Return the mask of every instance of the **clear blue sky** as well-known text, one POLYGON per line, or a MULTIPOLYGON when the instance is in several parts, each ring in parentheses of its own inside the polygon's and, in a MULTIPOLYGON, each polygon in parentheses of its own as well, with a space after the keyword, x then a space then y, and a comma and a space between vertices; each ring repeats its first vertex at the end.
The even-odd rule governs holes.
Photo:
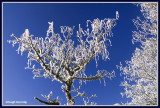
MULTIPOLYGON (((92 101, 97 102, 98 105, 112 105, 116 103, 126 102, 127 100, 120 95, 124 88, 120 86, 121 80, 122 82, 124 77, 120 76, 120 71, 116 67, 121 61, 123 65, 125 60, 130 60, 131 56, 135 49, 135 45, 132 45, 131 38, 132 40, 132 31, 136 29, 131 19, 135 19, 137 16, 141 16, 140 8, 130 3, 102 3, 98 4, 86 3, 85 4, 79 3, 75 4, 69 3, 51 3, 43 4, 39 3, 35 4, 23 3, 13 3, 7 4, 6 2, 3 6, 3 104, 6 105, 5 101, 27 101, 27 105, 43 105, 33 98, 36 96, 42 99, 41 94, 47 94, 51 91, 53 91, 52 98, 59 96, 63 99, 61 104, 65 104, 66 102, 65 94, 61 90, 61 84, 58 82, 53 82, 49 79, 39 78, 33 79, 33 74, 31 70, 27 70, 23 69, 27 66, 27 53, 22 56, 16 53, 17 45, 13 48, 11 44, 7 43, 7 39, 8 40, 14 39, 9 36, 13 33, 19 37, 23 33, 25 29, 29 29, 31 34, 37 37, 45 37, 48 26, 49 21, 54 21, 54 29, 56 33, 60 33, 60 26, 75 26, 77 31, 79 23, 82 27, 86 27, 86 20, 92 20, 97 18, 101 19, 108 18, 116 18, 116 11, 119 11, 119 19, 116 26, 112 30, 114 35, 111 39, 112 43, 112 47, 108 48, 110 55, 109 54, 110 60, 105 61, 99 60, 98 63, 98 67, 96 70, 96 65, 94 60, 89 64, 86 70, 86 73, 91 74, 95 74, 98 69, 106 69, 109 71, 115 70, 117 76, 111 80, 106 78, 106 85, 105 87, 102 79, 101 85, 99 80, 93 81, 83 85, 81 91, 85 91, 88 96, 95 94, 99 97, 93 98, 92 101)), ((83 104, 82 98, 76 98, 76 104, 83 104)), ((76 34, 74 34, 72 39, 76 39, 76 34)), ((13 105, 18 105, 17 103, 13 105)))

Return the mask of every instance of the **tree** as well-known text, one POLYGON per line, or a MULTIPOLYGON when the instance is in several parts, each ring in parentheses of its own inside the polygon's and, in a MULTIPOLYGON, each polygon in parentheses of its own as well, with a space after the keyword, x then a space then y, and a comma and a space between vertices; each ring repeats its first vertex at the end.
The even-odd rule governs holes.
POLYGON ((138 3, 137 5, 141 7, 141 11, 145 19, 143 22, 138 16, 136 21, 135 18, 133 21, 138 31, 134 31, 133 34, 133 38, 132 42, 138 42, 141 44, 139 48, 136 48, 136 49, 132 56, 130 61, 126 61, 126 65, 124 68, 121 63, 118 67, 122 72, 124 76, 124 81, 120 84, 126 88, 124 88, 125 92, 121 93, 123 97, 125 94, 127 98, 131 98, 131 102, 128 102, 124 104, 127 105, 158 105, 157 101, 158 97, 158 56, 157 37, 158 33, 157 32, 158 28, 157 24, 158 20, 157 21, 158 15, 157 10, 158 8, 157 3, 138 3))
MULTIPOLYGON (((116 24, 117 19, 118 21, 119 15, 116 11, 116 18, 110 19, 112 18, 105 18, 104 20, 94 19, 93 21, 87 20, 87 30, 83 30, 79 24, 79 31, 77 31, 77 35, 79 43, 76 46, 71 38, 73 34, 73 28, 66 26, 60 26, 62 35, 61 37, 60 34, 54 32, 53 22, 49 22, 49 27, 45 38, 40 37, 36 37, 33 40, 33 35, 30 35, 29 31, 27 28, 20 38, 13 34, 11 35, 16 39, 12 40, 9 40, 9 43, 12 42, 12 45, 19 44, 19 46, 17 50, 19 55, 20 51, 22 56, 23 52, 28 52, 28 67, 25 68, 33 70, 34 77, 42 77, 49 78, 53 81, 55 80, 63 84, 61 87, 66 96, 67 100, 67 105, 74 105, 75 103, 74 99, 80 96, 88 99, 96 96, 95 94, 89 97, 84 93, 79 92, 82 85, 82 81, 90 81, 99 79, 103 79, 106 77, 110 78, 114 76, 114 70, 112 73, 105 70, 98 70, 96 75, 88 77, 85 73, 85 69, 87 65, 91 62, 91 60, 95 58, 96 64, 97 66, 97 60, 101 54, 103 60, 109 59, 109 53, 107 47, 111 45, 110 37, 113 35, 111 30, 116 24), (74 86, 74 82, 78 79, 80 83, 79 88, 76 89, 74 86), (77 92, 77 96, 71 96, 71 92, 77 92), (41 67, 37 66, 39 63, 41 67), (89 23, 92 26, 88 26, 89 23), (91 28, 91 31, 88 29, 91 28)), ((42 96, 50 102, 46 102, 36 97, 34 98, 38 101, 49 105, 57 105, 59 104, 58 100, 50 100, 50 95, 51 97, 52 92, 47 96, 42 96)), ((90 103, 85 100, 84 100, 85 105, 90 103)))

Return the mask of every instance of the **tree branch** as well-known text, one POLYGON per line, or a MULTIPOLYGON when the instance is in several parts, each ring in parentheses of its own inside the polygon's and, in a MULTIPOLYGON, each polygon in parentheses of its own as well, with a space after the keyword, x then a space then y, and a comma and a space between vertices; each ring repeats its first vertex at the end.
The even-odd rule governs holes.
POLYGON ((109 73, 109 75, 107 71, 106 74, 105 72, 103 76, 101 73, 100 73, 94 76, 88 77, 73 77, 73 79, 86 80, 91 81, 89 80, 94 80, 101 79, 106 76, 106 77, 110 77, 114 75, 111 75, 114 73, 109 73))
POLYGON ((42 103, 49 105, 59 105, 59 102, 55 100, 54 100, 50 102, 45 101, 40 99, 36 97, 33 98, 35 99, 42 103))

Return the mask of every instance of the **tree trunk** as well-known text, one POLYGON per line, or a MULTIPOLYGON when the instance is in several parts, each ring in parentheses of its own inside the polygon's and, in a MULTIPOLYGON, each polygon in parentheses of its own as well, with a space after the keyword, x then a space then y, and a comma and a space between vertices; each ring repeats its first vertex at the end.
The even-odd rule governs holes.
POLYGON ((65 92, 66 96, 68 105, 74 105, 75 104, 74 99, 72 99, 71 93, 71 89, 72 81, 68 81, 66 84, 66 92, 65 90, 66 94, 65 92))

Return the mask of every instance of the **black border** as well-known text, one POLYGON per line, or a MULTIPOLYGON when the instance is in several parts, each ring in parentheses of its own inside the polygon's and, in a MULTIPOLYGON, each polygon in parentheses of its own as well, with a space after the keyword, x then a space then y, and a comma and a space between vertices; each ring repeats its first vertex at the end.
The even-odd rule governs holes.
MULTIPOLYGON (((74 3, 79 2, 98 2, 96 3, 105 2, 123 2, 121 3, 125 2, 129 2, 127 3, 132 2, 157 2, 158 4, 158 36, 159 36, 159 4, 159 0, 142 0, 140 1, 136 0, 128 1, 122 0, 124 1, 118 0, 113 1, 111 0, 107 0, 109 1, 103 0, 98 1, 96 0, 89 1, 87 0, 88 1, 82 0, 81 1, 71 0, 70 1, 64 0, 61 1, 55 0, 56 1, 50 0, 45 1, 43 0, 34 1, 30 0, 23 0, 25 1, 18 0, 14 1, 10 0, 2 0, 1 2, 1 107, 159 107, 159 83, 158 86, 158 106, 113 106, 115 105, 111 106, 104 105, 102 106, 79 106, 81 105, 77 106, 63 106, 65 105, 56 106, 58 105, 54 106, 53 105, 51 106, 48 105, 48 106, 41 105, 41 106, 36 105, 38 106, 29 105, 31 106, 25 105, 27 106, 23 105, 17 105, 11 106, 13 105, 4 106, 2 102, 2 88, 3 90, 2 85, 2 70, 3 72, 2 67, 3 69, 2 64, 3 64, 2 59, 3 59, 2 56, 3 51, 2 50, 2 41, 3 43, 2 36, 3 36, 2 29, 3 25, 2 24, 3 23, 2 20, 2 8, 3 10, 2 4, 8 2, 23 2, 21 3, 26 2, 30 2, 28 3, 37 2, 54 2, 52 3, 56 2, 54 3, 59 2, 76 2, 74 3)), ((159 71, 159 39, 160 37, 159 37, 158 38, 158 73, 159 71)), ((158 84, 159 82, 159 74, 158 76, 158 84)))

